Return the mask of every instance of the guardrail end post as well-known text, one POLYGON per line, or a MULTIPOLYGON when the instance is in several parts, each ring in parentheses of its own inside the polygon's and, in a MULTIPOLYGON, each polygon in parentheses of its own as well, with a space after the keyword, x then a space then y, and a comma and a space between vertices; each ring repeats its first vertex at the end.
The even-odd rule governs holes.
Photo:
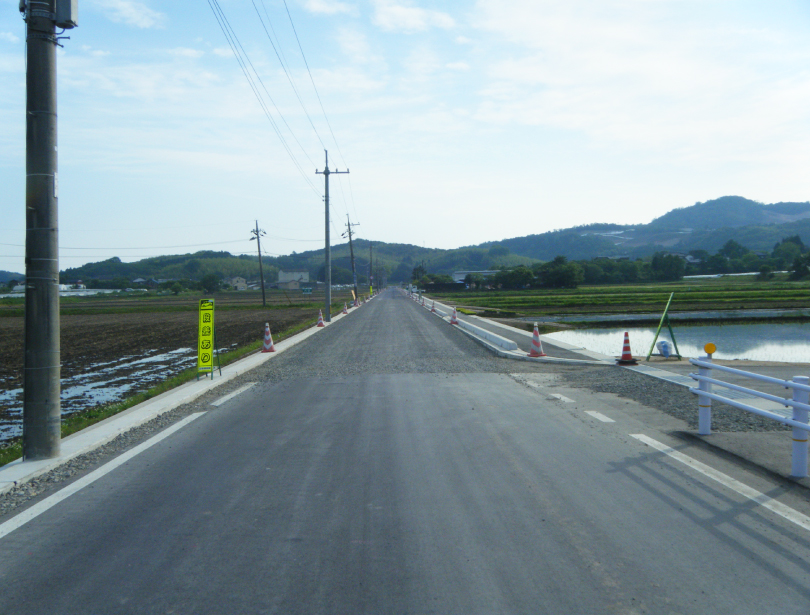
MULTIPOLYGON (((698 419, 698 431, 699 435, 709 435, 711 432, 711 398, 698 393, 699 414, 698 419)), ((700 380, 698 387, 699 391, 711 392, 712 388, 712 384, 700 380)), ((703 367, 699 367, 699 376, 711 377, 711 368, 703 367)), ((700 360, 711 363, 713 358, 710 355, 705 357, 700 357, 700 360)))
MULTIPOLYGON (((792 431, 793 446, 792 455, 792 467, 791 476, 798 478, 804 478, 808 476, 808 432, 804 430, 794 427, 792 431)), ((807 405, 810 400, 810 392, 796 389, 793 389, 793 400, 807 405)), ((808 423, 808 411, 803 409, 793 408, 793 420, 804 423, 808 423)), ((810 384, 810 377, 804 376, 794 376, 793 381, 794 382, 806 385, 810 384)))

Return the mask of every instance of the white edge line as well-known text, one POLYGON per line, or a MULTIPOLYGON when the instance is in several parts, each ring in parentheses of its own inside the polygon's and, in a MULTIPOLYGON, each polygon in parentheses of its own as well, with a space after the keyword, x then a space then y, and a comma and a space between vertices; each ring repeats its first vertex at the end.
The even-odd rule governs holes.
POLYGON ((144 451, 168 437, 205 413, 201 412, 192 414, 141 444, 133 448, 55 493, 20 513, 4 523, 0 524, 0 539, 32 520, 52 507, 96 481, 144 451))
POLYGON ((585 413, 597 419, 602 422, 607 423, 611 423, 615 422, 614 420, 601 413, 597 411, 585 411, 585 413))
POLYGON ((718 482, 741 495, 754 501, 778 515, 810 532, 810 517, 801 513, 725 474, 713 468, 675 450, 643 434, 628 434, 632 437, 662 452, 705 476, 718 482))
POLYGON ((257 384, 257 382, 250 382, 245 385, 226 395, 211 403, 212 406, 219 406, 240 394, 251 388, 257 384))

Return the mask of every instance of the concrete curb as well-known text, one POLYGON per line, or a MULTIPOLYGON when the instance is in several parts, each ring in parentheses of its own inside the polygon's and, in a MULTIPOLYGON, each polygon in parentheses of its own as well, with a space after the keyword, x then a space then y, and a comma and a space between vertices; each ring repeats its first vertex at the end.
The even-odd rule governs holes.
MULTIPOLYGON (((537 363, 555 363, 573 365, 605 365, 608 358, 612 365, 614 358, 594 353, 599 358, 589 359, 564 359, 560 357, 531 357, 519 350, 505 350, 498 345, 492 343, 460 325, 457 329, 500 357, 521 361, 531 361, 537 363)), ((450 319, 447 315, 453 310, 449 306, 436 301, 436 312, 431 312, 448 323, 450 319), (444 308, 447 312, 439 309, 439 307, 444 308)), ((532 338, 532 333, 487 320, 491 324, 512 331, 525 334, 532 338)), ((514 343, 493 333, 487 332, 488 334, 508 342, 514 343)), ((549 343, 563 347, 561 343, 549 339, 549 343)), ((479 329, 474 325, 466 323, 470 328, 479 329)), ((430 307, 419 305, 430 311, 430 307)), ((471 318, 478 318, 476 315, 471 318)))
POLYGON ((258 351, 222 368, 222 376, 211 379, 205 378, 184 384, 93 425, 62 440, 60 456, 49 459, 33 461, 16 460, 0 468, 0 495, 52 470, 76 457, 94 450, 108 443, 120 435, 180 406, 193 401, 208 392, 261 365, 275 356, 302 342, 340 319, 349 315, 359 308, 350 308, 348 314, 337 313, 323 328, 314 326, 275 344, 276 353, 262 353, 258 351))
MULTIPOLYGON (((458 325, 457 329, 498 356, 509 359, 541 363, 555 364, 592 365, 605 365, 605 360, 577 359, 570 359, 550 357, 531 357, 519 350, 506 350, 494 343, 477 335, 462 325, 458 325)), ((449 316, 447 316, 452 310, 447 306, 436 301, 436 311, 432 313, 449 323, 449 316), (439 309, 439 307, 444 308, 447 312, 439 309)), ((489 332, 489 335, 502 339, 506 342, 510 341, 489 332)), ((430 312, 431 307, 419 305, 430 312)), ((470 328, 479 329, 473 325, 466 323, 470 328)), ((493 323, 503 327, 513 329, 499 323, 493 323)), ((533 335, 528 334, 530 338, 533 335)), ((515 329, 516 332, 521 330, 515 329)))

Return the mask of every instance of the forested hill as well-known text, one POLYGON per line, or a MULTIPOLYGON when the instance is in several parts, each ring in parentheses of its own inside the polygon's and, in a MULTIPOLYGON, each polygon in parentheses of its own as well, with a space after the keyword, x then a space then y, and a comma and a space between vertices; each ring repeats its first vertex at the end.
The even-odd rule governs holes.
POLYGON ((481 244, 484 248, 496 243, 506 247, 513 253, 548 261, 560 254, 572 259, 586 259, 602 256, 628 256, 632 258, 647 256, 662 250, 685 253, 696 249, 714 253, 732 238, 753 251, 770 252, 776 243, 788 236, 798 235, 806 242, 810 242, 810 202, 763 204, 737 196, 728 196, 673 210, 647 224, 631 225, 595 224, 481 244))
MULTIPOLYGON (((778 203, 766 205, 740 197, 728 196, 671 211, 647 224, 634 225, 594 224, 448 250, 425 248, 409 244, 373 242, 374 266, 384 268, 390 282, 408 281, 414 268, 423 265, 429 273, 449 273, 460 270, 475 271, 534 264, 537 260, 550 261, 560 254, 571 260, 586 260, 598 257, 625 256, 632 258, 645 257, 660 251, 687 253, 702 250, 713 254, 732 239, 751 251, 769 253, 783 238, 797 236, 810 246, 810 203, 778 203)), ((63 283, 83 281, 120 279, 121 283, 138 278, 177 279, 200 280, 205 274, 213 274, 221 278, 239 276, 253 281, 259 277, 259 264, 256 256, 233 256, 226 252, 205 251, 192 254, 156 257, 126 264, 115 258, 63 271, 60 276, 63 283)), ((323 249, 263 259, 265 278, 271 282, 277 279, 278 270, 303 269, 309 271, 312 279, 323 280, 323 249)), ((348 243, 332 246, 332 279, 334 284, 351 283, 351 262, 348 243)), ((353 242, 359 282, 366 283, 369 267, 369 242, 363 238, 353 242)))

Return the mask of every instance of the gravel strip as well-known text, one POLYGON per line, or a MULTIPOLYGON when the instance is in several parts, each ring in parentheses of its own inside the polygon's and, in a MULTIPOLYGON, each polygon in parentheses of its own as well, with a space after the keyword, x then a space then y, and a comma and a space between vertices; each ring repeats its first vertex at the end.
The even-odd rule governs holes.
MULTIPOLYGON (((583 388, 602 393, 611 393, 659 410, 688 423, 689 429, 697 430, 697 396, 683 386, 657 379, 615 366, 588 368, 573 372, 564 373, 562 377, 567 386, 574 388, 583 388)), ((712 405, 712 432, 760 432, 787 431, 792 428, 782 424, 713 400, 712 405)))

